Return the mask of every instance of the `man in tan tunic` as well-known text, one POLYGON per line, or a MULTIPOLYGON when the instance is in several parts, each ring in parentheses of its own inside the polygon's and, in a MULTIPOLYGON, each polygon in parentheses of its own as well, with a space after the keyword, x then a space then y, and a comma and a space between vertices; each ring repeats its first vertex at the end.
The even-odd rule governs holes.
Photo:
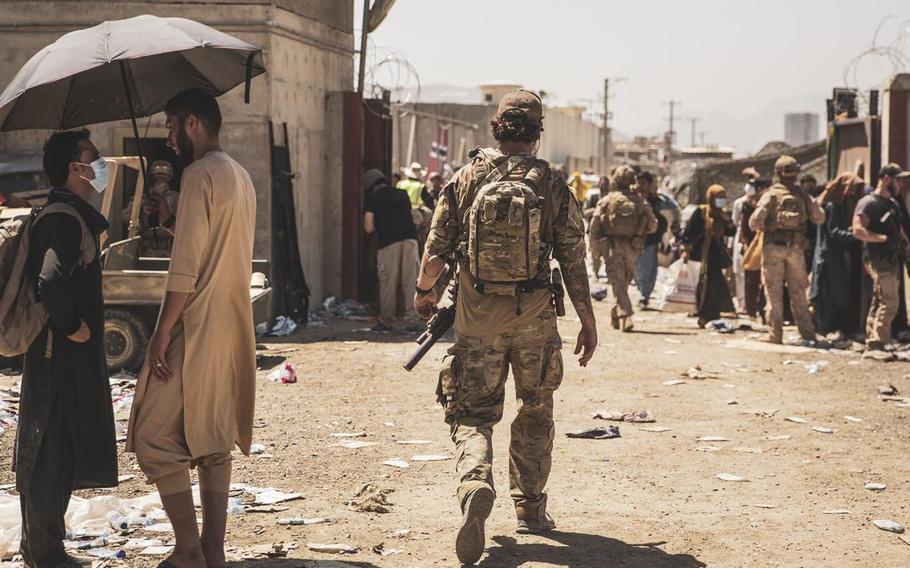
POLYGON ((165 298, 140 378, 128 428, 127 450, 135 452, 141 469, 157 487, 175 532, 176 544, 173 554, 162 565, 180 568, 225 566, 224 540, 232 451, 235 444, 247 455, 251 445, 255 373, 255 340, 249 294, 256 201, 254 188, 246 170, 220 149, 218 136, 222 118, 216 100, 200 90, 189 90, 177 96, 166 107, 169 141, 187 167, 183 170, 174 244, 167 281, 165 298), (202 535, 198 531, 188 469, 198 468, 203 515, 202 535))

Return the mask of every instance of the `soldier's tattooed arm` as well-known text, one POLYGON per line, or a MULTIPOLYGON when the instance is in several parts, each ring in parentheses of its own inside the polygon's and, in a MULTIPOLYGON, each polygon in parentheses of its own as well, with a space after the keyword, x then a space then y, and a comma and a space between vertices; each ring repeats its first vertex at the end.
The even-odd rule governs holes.
POLYGON ((587 269, 585 262, 581 261, 566 265, 561 265, 566 291, 570 298, 582 325, 596 325, 593 310, 590 293, 587 269))

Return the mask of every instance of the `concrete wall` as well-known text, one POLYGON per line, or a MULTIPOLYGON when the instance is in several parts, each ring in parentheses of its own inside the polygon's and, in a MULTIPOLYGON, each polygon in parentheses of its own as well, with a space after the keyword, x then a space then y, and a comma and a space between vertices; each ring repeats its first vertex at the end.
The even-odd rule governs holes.
MULTIPOLYGON (((268 74, 253 79, 251 105, 244 105, 242 85, 219 99, 224 117, 222 140, 224 148, 248 169, 257 188, 258 204, 255 250, 256 258, 268 258, 270 249, 270 207, 271 175, 268 121, 274 121, 278 134, 281 122, 288 122, 292 166, 298 177, 294 180, 301 258, 316 303, 327 293, 338 294, 338 284, 327 283, 324 268, 327 257, 340 252, 340 243, 325 242, 326 207, 331 210, 329 194, 340 193, 340 163, 327 162, 327 156, 341 150, 327 142, 340 124, 327 121, 326 108, 329 93, 353 89, 353 0, 159 0, 151 2, 62 0, 28 1, 0 0, 0 88, 4 87, 31 56, 67 32, 109 20, 145 14, 186 17, 215 27, 263 49, 268 74), (327 163, 336 170, 326 172, 327 163)), ((89 127, 102 154, 113 155, 123 152, 118 142, 124 135, 131 137, 128 120, 89 127)), ((0 134, 0 151, 39 151, 49 131, 26 131, 0 134)), ((164 118, 161 114, 140 121, 140 129, 164 129, 164 118)))

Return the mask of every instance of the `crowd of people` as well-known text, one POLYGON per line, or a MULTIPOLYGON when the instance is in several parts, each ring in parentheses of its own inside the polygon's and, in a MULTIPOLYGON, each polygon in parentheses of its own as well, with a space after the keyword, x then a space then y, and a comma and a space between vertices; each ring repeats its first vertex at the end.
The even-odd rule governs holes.
POLYGON ((725 187, 716 183, 704 190, 702 202, 693 208, 681 228, 668 227, 664 201, 654 190, 654 176, 635 167, 621 166, 599 182, 600 197, 587 205, 589 244, 595 276, 599 277, 602 262, 616 300, 611 312, 613 327, 630 332, 632 309, 627 290, 633 277, 641 296, 639 307, 648 308, 657 274, 657 248, 669 232, 682 259, 700 264, 693 315, 701 328, 725 315, 759 318, 769 326, 768 342, 782 344, 785 321, 797 325, 800 344, 845 347, 864 342, 865 356, 882 360, 894 359, 895 339, 909 339, 904 283, 910 228, 907 202, 910 197, 910 174, 892 162, 879 170, 875 188, 853 173, 842 173, 823 187, 809 174, 801 175, 800 163, 789 155, 776 160, 772 177, 764 177, 753 167, 745 169, 743 195, 731 203, 725 187))

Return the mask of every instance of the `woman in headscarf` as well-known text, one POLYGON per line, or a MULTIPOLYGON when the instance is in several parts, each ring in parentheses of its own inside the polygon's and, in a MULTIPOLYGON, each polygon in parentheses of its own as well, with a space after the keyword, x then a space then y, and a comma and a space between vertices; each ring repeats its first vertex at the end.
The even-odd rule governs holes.
POLYGON ((701 268, 696 293, 696 313, 699 327, 703 328, 708 322, 719 318, 722 312, 735 312, 728 281, 722 272, 733 264, 724 240, 735 235, 736 229, 729 214, 725 210, 727 203, 727 195, 724 186, 716 184, 709 187, 705 196, 705 203, 695 211, 686 226, 683 237, 689 259, 701 262, 701 268))
POLYGON ((825 222, 817 227, 817 240, 813 261, 812 282, 809 298, 813 306, 817 330, 821 335, 838 334, 831 339, 838 341, 845 340, 860 328, 861 290, 863 275, 861 243, 852 236, 851 222, 857 202, 862 196, 865 182, 853 173, 844 173, 829 183, 818 199, 825 212, 825 222))

